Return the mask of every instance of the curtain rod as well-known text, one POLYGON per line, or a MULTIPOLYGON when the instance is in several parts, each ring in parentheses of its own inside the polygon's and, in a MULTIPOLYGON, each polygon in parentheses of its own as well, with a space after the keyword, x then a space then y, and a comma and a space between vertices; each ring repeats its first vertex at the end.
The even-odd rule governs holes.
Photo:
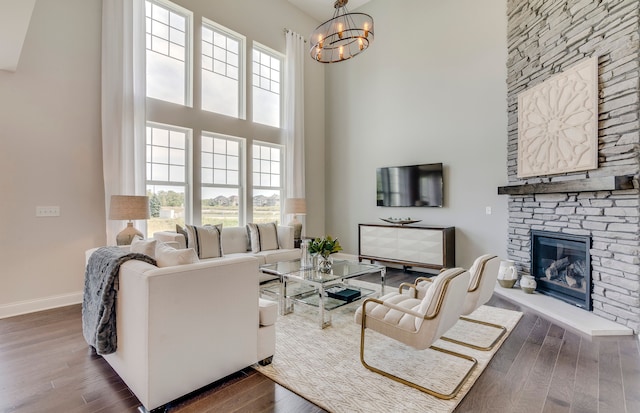
MULTIPOLYGON (((283 30, 284 34, 285 33, 291 32, 299 35, 299 34, 292 30, 285 27, 283 30)), ((302 37, 305 44, 306 43, 307 43, 306 39, 304 39, 304 37, 300 36, 302 37)))

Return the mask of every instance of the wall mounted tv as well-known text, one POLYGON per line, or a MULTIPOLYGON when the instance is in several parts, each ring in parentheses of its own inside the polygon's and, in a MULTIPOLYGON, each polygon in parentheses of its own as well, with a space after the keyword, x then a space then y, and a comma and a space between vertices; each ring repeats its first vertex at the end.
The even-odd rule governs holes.
POLYGON ((442 163, 377 168, 377 206, 400 207, 443 207, 443 167, 442 163))

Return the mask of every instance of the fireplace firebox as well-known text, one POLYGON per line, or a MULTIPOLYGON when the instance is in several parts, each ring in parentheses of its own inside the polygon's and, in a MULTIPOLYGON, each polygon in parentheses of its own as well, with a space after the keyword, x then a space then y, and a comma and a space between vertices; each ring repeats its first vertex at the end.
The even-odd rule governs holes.
POLYGON ((537 291, 564 301, 591 312, 591 271, 590 256, 591 240, 589 236, 583 236, 545 231, 531 230, 531 273, 537 281, 537 291))

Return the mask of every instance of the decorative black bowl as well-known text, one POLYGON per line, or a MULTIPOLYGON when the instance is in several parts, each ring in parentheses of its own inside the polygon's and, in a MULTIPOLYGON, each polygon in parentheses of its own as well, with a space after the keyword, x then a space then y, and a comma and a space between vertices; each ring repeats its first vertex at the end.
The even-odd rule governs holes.
POLYGON ((389 223, 400 225, 412 224, 413 223, 421 222, 421 220, 416 220, 408 218, 403 219, 401 218, 393 218, 389 217, 391 218, 379 218, 382 220, 389 223))

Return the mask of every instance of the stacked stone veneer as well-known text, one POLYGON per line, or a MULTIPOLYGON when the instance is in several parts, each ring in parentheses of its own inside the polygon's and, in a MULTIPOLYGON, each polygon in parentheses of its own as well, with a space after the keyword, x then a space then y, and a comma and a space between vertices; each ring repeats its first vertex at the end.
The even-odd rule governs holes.
MULTIPOLYGON (((529 0, 507 0, 508 24, 508 181, 510 185, 573 180, 601 176, 634 175, 637 181, 639 165, 640 62, 639 58, 640 6, 638 0, 529 0), (559 176, 517 179, 517 95, 580 61, 598 55, 599 75, 599 166, 596 170, 559 176)), ((523 273, 530 273, 530 230, 535 229, 591 236, 592 282, 593 312, 634 329, 637 334, 640 330, 640 255, 639 190, 581 192, 577 189, 570 193, 536 194, 509 197, 509 215, 508 253, 523 273)))

